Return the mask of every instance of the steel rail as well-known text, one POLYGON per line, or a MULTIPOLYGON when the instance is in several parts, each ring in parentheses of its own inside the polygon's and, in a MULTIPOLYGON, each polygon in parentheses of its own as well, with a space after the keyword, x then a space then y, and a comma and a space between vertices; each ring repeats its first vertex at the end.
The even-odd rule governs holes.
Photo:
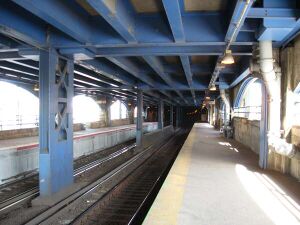
MULTIPOLYGON (((74 177, 78 176, 83 173, 88 171, 102 164, 119 156, 123 154, 136 147, 136 144, 134 143, 119 150, 112 153, 106 157, 102 159, 96 160, 81 167, 75 170, 74 171, 74 177)), ((1 202, 0 203, 0 213, 18 204, 19 204, 39 195, 39 189, 40 188, 36 187, 19 194, 16 196, 7 199, 1 202)))

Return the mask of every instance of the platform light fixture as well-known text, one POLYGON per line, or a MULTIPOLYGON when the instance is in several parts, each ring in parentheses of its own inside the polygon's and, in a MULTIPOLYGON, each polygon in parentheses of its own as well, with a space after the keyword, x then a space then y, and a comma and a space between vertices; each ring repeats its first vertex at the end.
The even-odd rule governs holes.
POLYGON ((212 85, 209 90, 212 91, 216 91, 216 86, 214 85, 212 85))
POLYGON ((38 84, 34 84, 33 89, 33 91, 38 92, 39 90, 39 85, 38 84))
POLYGON ((232 51, 230 50, 226 50, 225 55, 222 60, 221 63, 226 65, 231 64, 235 63, 234 62, 234 59, 232 55, 232 51))

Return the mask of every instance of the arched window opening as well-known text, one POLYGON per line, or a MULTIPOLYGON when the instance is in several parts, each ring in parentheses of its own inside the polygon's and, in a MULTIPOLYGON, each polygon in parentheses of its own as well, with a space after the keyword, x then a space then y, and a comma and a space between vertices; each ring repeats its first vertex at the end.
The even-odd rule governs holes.
POLYGON ((84 95, 78 95, 73 98, 73 122, 76 123, 87 123, 99 121, 100 117, 101 110, 99 106, 94 99, 91 98, 84 95))
POLYGON ((207 122, 208 120, 208 109, 205 107, 203 107, 200 112, 200 121, 203 122, 207 122))
POLYGON ((137 118, 137 107, 135 107, 134 110, 134 118, 137 118))
MULTIPOLYGON (((147 107, 143 109, 142 114, 142 115, 144 118, 144 120, 146 120, 148 112, 149 107, 150 108, 148 105, 147 107)), ((134 110, 134 118, 137 118, 137 107, 135 107, 134 110)))
POLYGON ((128 118, 128 115, 126 106, 118 100, 117 101, 113 103, 110 107, 110 112, 111 120, 124 119, 128 118))
POLYGON ((7 130, 16 129, 37 127, 39 119, 39 99, 34 95, 28 91, 11 83, 0 81, 0 130, 7 130))
POLYGON ((293 124, 291 125, 300 125, 300 83, 299 83, 296 88, 294 92, 294 107, 293 111, 294 113, 293 124))
POLYGON ((225 114, 226 106, 222 101, 221 106, 219 112, 219 120, 220 118, 223 122, 225 119, 225 114))
POLYGON ((257 79, 251 78, 252 79, 247 81, 246 85, 242 85, 238 95, 239 95, 236 103, 234 107, 234 116, 237 117, 241 117, 246 118, 250 120, 260 120, 261 118, 262 93, 262 85, 261 81, 257 79))

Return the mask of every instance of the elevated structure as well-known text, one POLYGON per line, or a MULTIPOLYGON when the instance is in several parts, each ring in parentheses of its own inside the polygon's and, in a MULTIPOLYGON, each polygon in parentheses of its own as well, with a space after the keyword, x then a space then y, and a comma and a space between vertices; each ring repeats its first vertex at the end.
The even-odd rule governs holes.
MULTIPOLYGON (((226 89, 234 87, 252 72, 249 68, 249 62, 252 57, 253 48, 263 41, 267 41, 269 48, 276 47, 286 46, 300 31, 299 20, 300 14, 298 2, 294 0, 237 0, 217 1, 177 0, 148 1, 140 0, 80 0, 72 1, 50 0, 3 0, 0 4, 0 79, 15 82, 29 89, 35 89, 39 84, 40 107, 40 155, 41 171, 40 182, 42 195, 49 195, 72 183, 72 116, 71 97, 75 94, 85 94, 96 98, 105 97, 108 106, 113 99, 119 99, 126 102, 132 101, 138 106, 137 127, 137 144, 142 145, 142 116, 143 102, 152 105, 158 105, 158 127, 163 130, 164 122, 163 104, 170 105, 170 120, 173 125, 173 106, 176 106, 176 124, 180 124, 180 107, 189 106, 207 106, 219 97, 219 89, 226 102, 225 114, 230 114, 230 103, 224 98, 226 89), (234 64, 224 65, 225 55, 234 60, 234 64), (62 162, 59 167, 54 166, 58 160, 62 162)), ((276 141, 280 136, 280 125, 278 120, 276 131, 276 141)), ((266 143, 262 147, 266 153, 266 143)))

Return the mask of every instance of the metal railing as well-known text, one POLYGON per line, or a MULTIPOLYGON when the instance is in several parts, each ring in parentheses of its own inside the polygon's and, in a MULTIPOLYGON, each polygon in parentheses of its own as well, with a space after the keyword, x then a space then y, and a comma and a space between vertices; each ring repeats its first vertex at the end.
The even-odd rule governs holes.
POLYGON ((246 118, 250 120, 260 120, 261 118, 261 106, 244 106, 242 107, 238 107, 234 108, 234 117, 237 117, 246 118))
POLYGON ((0 118, 0 130, 10 130, 26 128, 31 128, 38 127, 39 123, 39 116, 37 115, 16 115, 16 119, 6 120, 2 120, 2 118, 0 118))

